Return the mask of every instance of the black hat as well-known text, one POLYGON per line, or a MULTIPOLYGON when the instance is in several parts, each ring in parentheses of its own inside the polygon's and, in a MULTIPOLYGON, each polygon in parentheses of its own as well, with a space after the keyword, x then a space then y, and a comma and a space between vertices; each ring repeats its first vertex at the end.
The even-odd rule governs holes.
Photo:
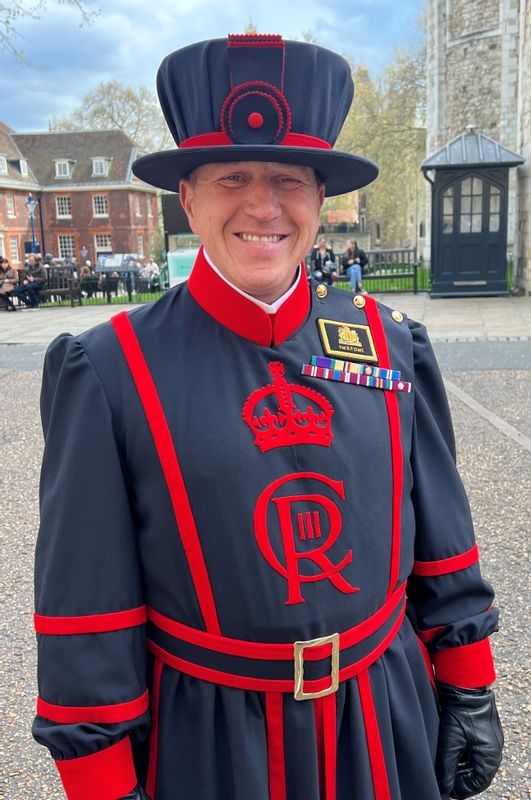
POLYGON ((358 189, 373 181, 379 172, 376 165, 361 156, 332 150, 350 108, 354 92, 350 66, 343 57, 313 44, 282 40, 282 36, 246 34, 197 43, 178 50, 166 57, 159 68, 157 83, 159 98, 166 120, 179 149, 159 152, 141 158, 134 163, 133 170, 137 177, 160 188, 178 191, 179 181, 200 165, 217 162, 258 161, 277 162, 314 167, 325 183, 328 197, 358 189))

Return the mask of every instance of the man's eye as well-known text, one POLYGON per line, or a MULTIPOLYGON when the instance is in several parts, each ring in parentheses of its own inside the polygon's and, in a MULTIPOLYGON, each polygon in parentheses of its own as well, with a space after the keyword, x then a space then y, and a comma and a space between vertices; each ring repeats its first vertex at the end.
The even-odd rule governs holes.
POLYGON ((231 182, 239 182, 243 180, 242 176, 239 174, 232 174, 224 176, 223 175, 222 181, 231 182))

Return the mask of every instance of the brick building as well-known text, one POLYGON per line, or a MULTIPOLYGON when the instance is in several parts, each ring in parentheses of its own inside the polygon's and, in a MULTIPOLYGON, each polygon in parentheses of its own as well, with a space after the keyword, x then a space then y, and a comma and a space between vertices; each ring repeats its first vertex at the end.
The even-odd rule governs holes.
POLYGON ((122 131, 99 131, 52 133, 15 133, 0 122, 0 252, 4 252, 14 264, 22 262, 32 240, 25 203, 29 191, 39 203, 35 217, 36 238, 41 252, 60 257, 82 260, 84 255, 94 262, 99 254, 128 253, 148 254, 152 238, 159 226, 157 190, 137 179, 132 173, 131 166, 138 153, 132 141, 122 131))

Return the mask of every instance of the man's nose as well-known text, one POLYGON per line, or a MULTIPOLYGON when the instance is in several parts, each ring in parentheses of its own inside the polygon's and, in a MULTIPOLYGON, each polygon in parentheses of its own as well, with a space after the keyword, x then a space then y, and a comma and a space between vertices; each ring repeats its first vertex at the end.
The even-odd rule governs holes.
POLYGON ((247 192, 244 206, 247 214, 259 220, 272 220, 278 217, 281 213, 281 205, 274 187, 268 180, 252 181, 247 188, 247 192))

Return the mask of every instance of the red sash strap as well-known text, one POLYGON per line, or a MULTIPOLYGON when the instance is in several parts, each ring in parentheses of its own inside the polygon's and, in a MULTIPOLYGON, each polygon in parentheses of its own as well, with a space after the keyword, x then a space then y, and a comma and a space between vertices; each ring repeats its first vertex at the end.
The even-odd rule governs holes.
POLYGON ((111 321, 127 361, 149 424, 168 489, 177 523, 205 625, 210 633, 221 633, 211 585, 192 511, 171 434, 158 393, 127 313, 125 311, 113 317, 111 321))
POLYGON ((154 660, 153 685, 151 703, 151 726, 149 752, 149 762, 146 789, 151 799, 155 800, 156 796, 157 769, 158 763, 158 744, 159 720, 160 685, 163 667, 162 661, 154 660))
POLYGON ((357 678, 366 734, 368 751, 372 774, 375 800, 390 800, 390 794, 386 767, 378 725, 374 704, 368 670, 364 670, 357 678))
POLYGON ((269 784, 269 794, 270 800, 286 800, 286 789, 284 747, 283 706, 283 693, 267 691, 265 695, 266 701, 266 714, 269 784))
MULTIPOLYGON (((392 535, 390 569, 388 589, 388 595, 395 589, 399 576, 400 556, 401 512, 403 473, 403 462, 400 427, 400 418, 398 404, 397 393, 389 390, 384 390, 384 394, 389 422, 391 447, 392 473, 393 483, 392 506, 392 535)), ((365 311, 373 338, 380 367, 391 369, 387 340, 376 302, 372 297, 366 297, 365 311)))

